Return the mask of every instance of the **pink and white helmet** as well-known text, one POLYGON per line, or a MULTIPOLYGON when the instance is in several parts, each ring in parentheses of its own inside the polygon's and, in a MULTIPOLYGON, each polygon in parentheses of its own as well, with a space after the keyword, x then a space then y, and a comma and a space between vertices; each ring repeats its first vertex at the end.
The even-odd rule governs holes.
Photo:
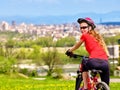
POLYGON ((91 18, 87 17, 85 18, 79 18, 77 21, 79 24, 83 22, 85 22, 91 26, 92 26, 93 29, 96 27, 93 20, 91 18))

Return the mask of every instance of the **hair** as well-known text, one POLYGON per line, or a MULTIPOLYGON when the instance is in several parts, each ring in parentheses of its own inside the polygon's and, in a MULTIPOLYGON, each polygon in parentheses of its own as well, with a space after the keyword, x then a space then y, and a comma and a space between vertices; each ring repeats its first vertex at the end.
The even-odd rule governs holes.
POLYGON ((99 43, 105 51, 107 54, 108 55, 109 55, 106 44, 105 44, 104 40, 100 34, 96 31, 94 30, 90 30, 88 33, 92 35, 94 38, 95 36, 95 38, 99 43))

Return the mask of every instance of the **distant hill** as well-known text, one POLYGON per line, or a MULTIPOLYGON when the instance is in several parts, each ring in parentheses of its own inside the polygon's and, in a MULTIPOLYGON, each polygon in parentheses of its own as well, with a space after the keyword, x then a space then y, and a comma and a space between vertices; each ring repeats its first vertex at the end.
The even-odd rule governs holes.
POLYGON ((104 22, 110 22, 110 24, 116 24, 120 22, 120 11, 113 11, 115 12, 103 13, 105 14, 91 13, 81 13, 74 15, 69 15, 63 16, 65 15, 59 16, 35 16, 37 17, 31 16, 32 15, 26 17, 24 16, 0 16, 0 21, 6 21, 10 23, 13 21, 14 21, 18 24, 23 22, 29 24, 31 23, 36 24, 56 24, 71 23, 76 22, 78 18, 83 17, 91 17, 95 22, 96 23, 103 23, 104 25, 104 22))
POLYGON ((102 23, 99 24, 108 25, 120 25, 120 22, 104 22, 102 23))

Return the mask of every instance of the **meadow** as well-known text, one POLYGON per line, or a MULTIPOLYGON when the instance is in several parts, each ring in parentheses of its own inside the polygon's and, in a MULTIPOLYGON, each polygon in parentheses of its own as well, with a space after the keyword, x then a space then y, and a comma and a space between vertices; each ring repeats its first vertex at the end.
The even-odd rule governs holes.
MULTIPOLYGON (((74 85, 75 81, 73 80, 65 80, 59 79, 47 78, 44 80, 36 80, 32 78, 29 78, 25 79, 27 78, 14 77, 10 78, 12 77, 5 75, 0 75, 0 90, 74 90, 74 85)), ((119 88, 120 84, 120 82, 118 83, 110 83, 110 90, 120 90, 119 88)))

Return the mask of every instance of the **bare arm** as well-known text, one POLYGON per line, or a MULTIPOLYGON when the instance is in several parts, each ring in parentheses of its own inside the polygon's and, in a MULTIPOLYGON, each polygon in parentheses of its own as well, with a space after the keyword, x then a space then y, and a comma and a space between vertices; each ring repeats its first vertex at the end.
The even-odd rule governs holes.
POLYGON ((71 52, 79 48, 83 42, 83 41, 80 40, 80 41, 75 44, 69 51, 71 52))

